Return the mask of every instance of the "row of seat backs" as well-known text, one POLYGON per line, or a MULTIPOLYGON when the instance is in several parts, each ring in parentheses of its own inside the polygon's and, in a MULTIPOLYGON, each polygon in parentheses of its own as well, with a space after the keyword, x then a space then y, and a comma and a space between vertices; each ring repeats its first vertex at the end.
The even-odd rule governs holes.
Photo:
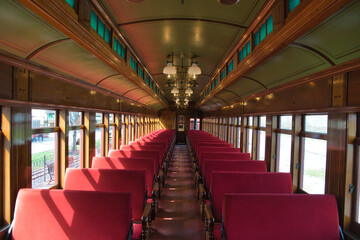
POLYGON ((132 200, 131 193, 118 193, 63 190, 27 189, 21 189, 18 194, 15 208, 12 235, 12 240, 52 239, 50 240, 79 239, 96 240, 100 239, 115 240, 127 240, 132 223, 131 212, 132 206, 132 200))
POLYGON ((96 169, 74 169, 68 168, 66 172, 64 186, 64 190, 72 190, 95 191, 124 192, 129 192, 132 194, 133 218, 136 221, 140 221, 147 198, 146 191, 147 193, 146 184, 145 171, 141 170, 130 170, 96 169))
POLYGON ((164 146, 160 145, 142 145, 135 143, 136 144, 126 145, 122 145, 120 148, 120 150, 129 151, 135 150, 136 151, 156 151, 160 152, 161 157, 163 158, 165 153, 165 149, 164 146))
POLYGON ((233 153, 225 152, 212 152, 208 153, 202 153, 202 161, 200 166, 200 170, 201 168, 203 175, 204 173, 205 165, 207 161, 218 160, 233 161, 249 161, 251 160, 250 153, 232 152, 233 153))
POLYGON ((224 171, 222 172, 228 171, 235 172, 233 171, 240 172, 267 172, 266 162, 264 161, 248 161, 216 160, 209 160, 211 161, 206 161, 204 171, 204 182, 207 190, 208 188, 209 190, 212 182, 212 176, 213 172, 218 171, 224 171))
POLYGON ((223 233, 227 240, 261 240, 265 239, 270 240, 289 240, 287 239, 298 240, 312 239, 321 240, 340 240, 340 235, 337 206, 336 201, 334 196, 330 195, 294 194, 225 194, 223 198, 223 205, 222 209, 223 219, 223 233))
POLYGON ((203 157, 203 153, 210 153, 221 152, 228 153, 232 152, 235 153, 239 153, 242 151, 238 148, 222 147, 217 147, 199 146, 197 150, 197 158, 200 165, 201 166, 202 159, 203 157))

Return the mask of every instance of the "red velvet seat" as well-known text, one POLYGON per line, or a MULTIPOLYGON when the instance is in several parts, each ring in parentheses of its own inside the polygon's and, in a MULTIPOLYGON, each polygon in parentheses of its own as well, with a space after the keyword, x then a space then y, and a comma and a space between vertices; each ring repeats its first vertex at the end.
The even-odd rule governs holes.
POLYGON ((210 188, 211 199, 213 214, 215 221, 220 222, 221 220, 221 213, 223 194, 228 193, 292 193, 292 183, 291 174, 289 173, 259 172, 255 173, 243 172, 213 172, 212 177, 210 188))
POLYGON ((16 202, 12 234, 12 239, 17 240, 27 240, 31 239, 44 240, 82 239, 93 240, 103 239, 114 240, 122 239, 127 240, 131 226, 131 216, 132 202, 130 193, 114 193, 104 192, 74 191, 29 189, 21 189, 18 194, 16 202))
POLYGON ((204 181, 206 185, 206 187, 210 187, 211 183, 211 180, 213 172, 218 171, 225 171, 252 172, 267 172, 266 162, 264 161, 233 161, 223 160, 225 161, 217 160, 211 160, 205 162, 204 173, 204 181))
POLYGON ((129 150, 127 151, 132 150, 143 151, 158 151, 162 157, 163 158, 165 154, 165 150, 164 146, 160 145, 144 145, 136 144, 132 144, 130 145, 122 145, 120 148, 120 150, 125 150, 123 151, 129 150))
POLYGON ((225 234, 227 240, 266 240, 305 240, 309 239, 324 240, 340 240, 338 213, 336 202, 334 196, 328 195, 292 194, 270 194, 266 195, 258 194, 225 194, 222 209, 225 234))
POLYGON ((159 152, 153 151, 144 151, 132 150, 128 151, 118 150, 111 150, 108 155, 110 156, 108 157, 127 158, 133 158, 131 157, 140 158, 152 158, 156 160, 155 162, 156 166, 155 164, 156 173, 158 173, 161 161, 162 161, 162 157, 161 157, 159 152))
POLYGON ((155 166, 154 159, 150 158, 122 158, 98 157, 94 157, 92 163, 92 168, 103 169, 113 169, 136 170, 144 170, 146 174, 146 181, 148 196, 152 198, 152 194, 155 177, 155 166))
POLYGON ((203 170, 204 169, 204 165, 207 160, 247 160, 251 160, 251 158, 250 153, 243 153, 239 152, 233 153, 215 153, 212 152, 208 153, 202 153, 202 160, 200 168, 203 170))
POLYGON ((240 149, 239 148, 225 147, 215 147, 199 146, 197 150, 197 155, 198 163, 201 167, 202 158, 202 154, 205 153, 229 153, 231 152, 236 153, 240 153, 240 149))
POLYGON ((195 153, 197 153, 198 149, 200 149, 198 148, 202 146, 213 147, 224 147, 233 148, 233 145, 228 143, 222 142, 198 142, 195 146, 195 153))

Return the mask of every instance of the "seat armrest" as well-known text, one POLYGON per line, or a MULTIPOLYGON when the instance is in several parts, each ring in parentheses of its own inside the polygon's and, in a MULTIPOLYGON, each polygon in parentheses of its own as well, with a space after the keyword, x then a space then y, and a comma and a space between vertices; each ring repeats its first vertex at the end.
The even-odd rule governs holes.
POLYGON ((201 205, 205 205, 206 197, 206 192, 205 188, 203 184, 199 184, 198 191, 198 195, 200 202, 201 205))
POLYGON ((195 174, 195 186, 197 186, 201 183, 201 179, 202 179, 200 174, 199 171, 196 171, 195 174))
POLYGON ((151 225, 151 214, 152 210, 150 202, 149 204, 148 202, 145 206, 143 213, 141 217, 142 230, 141 237, 142 240, 151 238, 150 237, 151 225))
POLYGON ((210 205, 205 205, 204 213, 205 219, 205 228, 206 236, 208 236, 207 240, 208 239, 214 239, 214 233, 213 235, 214 229, 214 224, 215 220, 213 216, 212 212, 210 208, 210 205))

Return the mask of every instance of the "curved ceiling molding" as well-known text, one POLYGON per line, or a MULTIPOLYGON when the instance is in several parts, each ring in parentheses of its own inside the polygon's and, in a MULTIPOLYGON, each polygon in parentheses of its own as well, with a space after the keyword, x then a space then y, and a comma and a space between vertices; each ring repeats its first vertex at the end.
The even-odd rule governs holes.
POLYGON ((218 99, 222 101, 227 105, 230 104, 228 102, 221 98, 216 96, 212 97, 215 99, 218 99))
POLYGON ((47 48, 55 45, 58 44, 68 41, 73 40, 70 38, 62 38, 64 39, 59 39, 48 43, 41 46, 28 55, 28 56, 24 59, 29 60, 34 57, 34 56, 47 48))
POLYGON ((221 91, 229 92, 235 95, 239 98, 240 98, 242 97, 235 92, 230 90, 224 89, 221 91))
POLYGON ((122 74, 118 73, 115 73, 117 74, 113 74, 106 77, 102 79, 94 85, 98 86, 96 85, 98 85, 103 81, 112 77, 117 76, 122 74))
POLYGON ((243 78, 254 81, 255 82, 262 86, 264 89, 268 89, 267 88, 264 84, 257 80, 253 78, 249 77, 243 76, 243 78))
POLYGON ((326 61, 332 66, 333 66, 337 65, 327 56, 323 53, 316 49, 310 46, 304 44, 302 43, 294 42, 289 44, 291 46, 302 48, 308 50, 322 58, 326 61))
POLYGON ((121 27, 122 26, 138 24, 153 22, 170 21, 196 21, 212 23, 225 25, 239 28, 246 29, 247 27, 243 25, 238 24, 229 22, 216 20, 203 18, 182 18, 178 17, 180 18, 157 18, 140 20, 124 22, 123 22, 117 25, 121 27))
POLYGON ((139 88, 136 88, 138 87, 131 89, 122 94, 124 96, 128 93, 139 88))
POLYGON ((138 101, 137 102, 142 99, 146 97, 149 97, 145 95, 146 96, 143 96, 136 100, 134 101, 138 101))

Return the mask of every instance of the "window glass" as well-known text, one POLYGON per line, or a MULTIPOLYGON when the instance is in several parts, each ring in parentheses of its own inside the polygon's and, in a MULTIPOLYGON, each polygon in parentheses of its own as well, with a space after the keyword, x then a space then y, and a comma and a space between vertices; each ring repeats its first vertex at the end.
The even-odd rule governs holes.
POLYGON ((32 177, 32 188, 49 188, 55 185, 55 178, 56 156, 56 139, 57 133, 43 133, 41 134, 32 134, 31 155, 32 177))
POLYGON ((244 46, 242 51, 243 55, 243 60, 247 55, 246 46, 244 46))
POLYGON ((114 37, 113 40, 113 48, 116 53, 118 49, 118 42, 117 38, 114 37))
POLYGON ((55 126, 56 112, 57 111, 52 110, 48 110, 32 109, 32 128, 36 128, 53 127, 55 126))
POLYGON ((304 153, 303 160, 304 164, 303 169, 303 174, 302 189, 308 193, 313 194, 323 194, 325 191, 325 180, 326 158, 327 144, 326 140, 309 138, 304 138, 304 153))
POLYGON ((259 133, 259 138, 258 155, 258 160, 265 160, 265 150, 266 136, 266 132, 260 130, 259 133))
POLYGON ((251 154, 252 152, 252 131, 254 130, 250 129, 247 129, 247 152, 251 154))
POLYGON ((249 117, 248 118, 248 126, 253 126, 253 117, 251 116, 249 117))
POLYGON ((92 9, 91 12, 91 17, 90 24, 92 28, 96 31, 97 31, 98 17, 94 11, 92 9))
POLYGON ((263 41, 266 36, 266 23, 263 23, 260 28, 260 42, 263 41))
POLYGON ((280 129, 289 130, 293 129, 292 128, 292 116, 280 116, 280 129))
POLYGON ((294 8, 300 4, 300 0, 289 0, 289 12, 291 12, 294 8))
MULTIPOLYGON (((357 223, 360 223, 360 188, 359 190, 360 184, 360 175, 359 170, 358 168, 357 170, 357 186, 356 193, 357 191, 356 200, 356 207, 357 209, 355 219, 357 223)), ((357 165, 359 169, 360 160, 360 147, 358 144, 357 147, 357 165)))
POLYGON ((215 88, 218 84, 218 78, 216 78, 215 81, 215 88))
POLYGON ((80 148, 81 142, 81 130, 71 130, 73 131, 69 131, 68 140, 68 167, 71 168, 79 168, 80 166, 81 146, 80 148))
POLYGON ((226 71, 224 68, 221 72, 221 80, 223 80, 226 76, 226 71))
POLYGON ((103 114, 101 113, 96 113, 96 123, 99 124, 103 123, 103 114))
POLYGON ((305 131, 308 132, 313 132, 326 134, 327 132, 327 126, 328 116, 326 115, 306 115, 305 118, 305 131))
POLYGON ((254 46, 257 46, 259 43, 259 30, 255 32, 254 37, 254 46))
POLYGON ((278 152, 278 172, 287 172, 287 173, 291 171, 291 135, 287 134, 279 134, 278 137, 278 145, 279 143, 278 152))
POLYGON ((249 55, 251 51, 250 42, 249 40, 246 45, 247 53, 247 55, 249 55))
POLYGON ((260 116, 259 121, 259 127, 266 127, 266 116, 260 116))
POLYGON ((105 33, 104 40, 108 43, 110 43, 110 31, 106 26, 105 29, 105 33))
POLYGON ((243 49, 239 50, 239 62, 241 62, 243 58, 242 55, 242 50, 243 49))
POLYGON ((267 35, 272 32, 273 28, 273 17, 274 16, 270 15, 266 22, 267 26, 267 35))
POLYGON ((75 0, 66 0, 67 3, 73 8, 75 8, 75 0))
POLYGON ((99 35, 103 38, 104 38, 104 26, 105 28, 104 22, 100 19, 98 19, 98 29, 97 31, 99 35))
POLYGON ((109 117, 109 122, 110 124, 114 123, 114 114, 111 114, 110 112, 109 117))
POLYGON ((82 124, 82 113, 80 112, 69 112, 69 126, 78 126, 82 124))
POLYGON ((103 136, 102 132, 103 128, 96 128, 95 135, 95 156, 101 156, 101 148, 103 141, 103 136))
POLYGON ((115 126, 110 126, 109 129, 109 150, 113 150, 114 148, 114 140, 113 138, 115 130, 115 126))

